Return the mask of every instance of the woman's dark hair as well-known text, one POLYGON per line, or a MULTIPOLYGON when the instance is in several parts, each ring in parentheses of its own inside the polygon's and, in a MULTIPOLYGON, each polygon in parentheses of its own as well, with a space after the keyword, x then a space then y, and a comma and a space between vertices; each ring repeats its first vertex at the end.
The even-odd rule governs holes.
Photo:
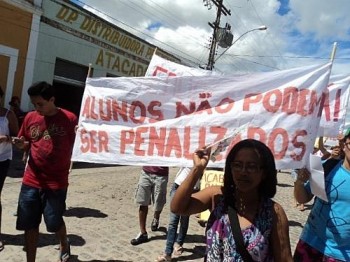
POLYGON ((4 90, 3 92, 1 85, 0 88, 0 98, 2 98, 4 94, 4 90))
POLYGON ((40 81, 42 82, 37 82, 33 84, 29 87, 27 92, 29 96, 41 96, 43 99, 48 100, 55 96, 53 86, 48 83, 44 81, 40 81))
POLYGON ((241 149, 246 148, 250 148, 254 150, 258 155, 260 161, 262 165, 262 171, 264 172, 265 178, 262 180, 258 190, 261 197, 266 198, 273 198, 276 193, 277 183, 277 172, 274 157, 270 149, 263 143, 257 140, 251 139, 246 139, 237 143, 231 150, 226 158, 224 174, 224 192, 225 202, 229 204, 233 204, 235 191, 236 189, 235 185, 231 171, 231 164, 234 160, 237 154, 241 149))

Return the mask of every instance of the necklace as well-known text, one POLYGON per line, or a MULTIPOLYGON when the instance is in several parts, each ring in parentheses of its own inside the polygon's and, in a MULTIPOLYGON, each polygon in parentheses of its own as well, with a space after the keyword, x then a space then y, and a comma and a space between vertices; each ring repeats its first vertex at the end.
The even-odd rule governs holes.
POLYGON ((238 212, 243 215, 247 214, 246 213, 246 205, 244 203, 242 198, 240 197, 239 197, 238 212))
POLYGON ((259 207, 260 205, 260 201, 259 201, 256 203, 249 203, 247 207, 246 202, 240 195, 236 200, 236 204, 235 205, 238 212, 241 216, 255 216, 256 212, 258 212, 259 207))

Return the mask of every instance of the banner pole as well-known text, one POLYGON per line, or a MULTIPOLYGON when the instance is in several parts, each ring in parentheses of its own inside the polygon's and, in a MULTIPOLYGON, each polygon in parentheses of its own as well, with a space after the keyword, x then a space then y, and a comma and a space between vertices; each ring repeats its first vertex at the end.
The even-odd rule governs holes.
POLYGON ((87 76, 87 78, 90 78, 91 77, 91 73, 92 63, 89 63, 88 71, 87 76))
POLYGON ((157 47, 156 47, 154 51, 153 56, 156 55, 157 47))
MULTIPOLYGON (((154 51, 148 65, 145 73, 147 73, 147 72, 152 61, 156 54, 157 48, 157 46, 154 50, 154 51)), ((145 75, 146 77, 146 74, 145 75)))
MULTIPOLYGON (((87 75, 87 78, 90 78, 91 76, 92 63, 89 63, 87 75)), ((70 161, 69 174, 72 172, 73 166, 73 162, 72 160, 70 161)), ((76 134, 79 126, 78 127, 78 124, 75 128, 75 132, 76 134)))
POLYGON ((331 55, 331 59, 332 65, 335 57, 337 46, 337 42, 334 42, 333 47, 333 49, 331 55))
MULTIPOLYGON (((331 55, 330 60, 332 64, 332 68, 333 67, 333 63, 335 58, 337 47, 337 42, 334 42, 333 45, 333 49, 331 55)), ((339 135, 343 134, 342 133, 342 130, 339 130, 339 135)), ((344 121, 345 124, 345 117, 343 121, 344 121)))

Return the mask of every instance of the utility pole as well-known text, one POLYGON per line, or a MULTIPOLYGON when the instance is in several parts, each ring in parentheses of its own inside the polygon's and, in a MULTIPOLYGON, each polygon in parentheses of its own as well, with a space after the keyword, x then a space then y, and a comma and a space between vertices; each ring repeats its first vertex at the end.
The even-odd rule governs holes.
MULTIPOLYGON (((217 8, 217 12, 216 19, 214 23, 208 23, 213 29, 213 33, 212 38, 209 55, 208 62, 206 69, 208 70, 212 70, 214 66, 215 61, 215 57, 217 44, 220 39, 218 39, 219 33, 220 27, 220 23, 221 15, 223 14, 226 16, 231 14, 230 10, 227 9, 223 4, 223 0, 212 0, 212 1, 215 5, 217 8)), ((208 2, 207 0, 203 0, 204 3, 205 1, 208 5, 207 1, 208 2)), ((231 27, 228 24, 229 28, 231 27)))

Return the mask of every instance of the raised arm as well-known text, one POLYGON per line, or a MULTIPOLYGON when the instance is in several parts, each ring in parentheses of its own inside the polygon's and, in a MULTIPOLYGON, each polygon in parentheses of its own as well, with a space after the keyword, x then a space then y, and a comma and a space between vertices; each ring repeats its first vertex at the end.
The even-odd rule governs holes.
POLYGON ((210 187, 193 194, 192 193, 197 180, 201 178, 209 160, 210 153, 210 149, 201 149, 196 151, 193 155, 193 161, 194 165, 190 173, 187 177, 181 184, 177 190, 172 200, 170 207, 172 212, 178 214, 185 215, 189 215, 202 212, 203 211, 211 208, 212 198, 212 194, 219 190, 214 188, 210 187))
POLYGON ((297 179, 294 184, 294 195, 297 202, 303 204, 308 202, 312 199, 313 195, 306 190, 304 186, 304 183, 309 180, 310 176, 310 172, 305 168, 301 169, 299 169, 297 173, 297 179))
POLYGON ((322 154, 321 160, 325 160, 329 158, 331 155, 330 151, 329 153, 328 150, 324 147, 324 143, 322 135, 320 138, 319 136, 318 143, 318 147, 322 154))

